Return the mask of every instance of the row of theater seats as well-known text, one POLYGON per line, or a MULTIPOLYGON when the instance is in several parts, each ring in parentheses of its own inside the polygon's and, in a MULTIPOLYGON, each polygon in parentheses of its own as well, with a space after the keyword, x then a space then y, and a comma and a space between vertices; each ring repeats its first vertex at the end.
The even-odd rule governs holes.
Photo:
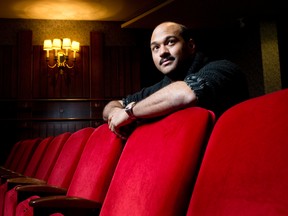
POLYGON ((279 91, 245 101, 229 109, 216 121, 212 112, 198 107, 188 108, 138 126, 125 142, 109 131, 107 123, 95 128, 85 128, 72 133, 66 133, 43 139, 26 140, 16 143, 5 163, 1 168, 0 213, 5 216, 51 215, 55 216, 66 215, 139 216, 185 216, 219 216, 262 215, 269 216, 288 215, 288 111, 288 89, 279 91))

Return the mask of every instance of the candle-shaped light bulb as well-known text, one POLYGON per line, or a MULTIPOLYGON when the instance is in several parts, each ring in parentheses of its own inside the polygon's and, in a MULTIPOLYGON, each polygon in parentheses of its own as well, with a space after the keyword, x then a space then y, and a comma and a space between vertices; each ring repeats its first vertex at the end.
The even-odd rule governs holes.
POLYGON ((44 50, 46 50, 46 58, 49 58, 49 51, 52 50, 52 42, 49 38, 48 40, 44 40, 43 49, 44 50))
POLYGON ((75 60, 76 56, 76 52, 80 50, 80 43, 76 41, 73 41, 71 46, 71 50, 73 50, 73 57, 75 60))

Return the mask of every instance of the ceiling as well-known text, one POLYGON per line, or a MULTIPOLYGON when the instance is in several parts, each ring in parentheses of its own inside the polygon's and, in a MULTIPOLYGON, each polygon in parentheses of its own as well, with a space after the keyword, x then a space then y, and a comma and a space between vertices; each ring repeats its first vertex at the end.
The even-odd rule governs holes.
POLYGON ((46 0, 0 0, 0 18, 8 18, 58 20, 82 20, 105 21, 118 21, 122 22, 121 28, 152 28, 160 22, 170 20, 180 22, 190 27, 201 27, 223 25, 240 20, 244 17, 249 16, 268 16, 278 14, 286 7, 283 0, 281 4, 276 0, 68 0, 60 0, 56 1, 46 0))

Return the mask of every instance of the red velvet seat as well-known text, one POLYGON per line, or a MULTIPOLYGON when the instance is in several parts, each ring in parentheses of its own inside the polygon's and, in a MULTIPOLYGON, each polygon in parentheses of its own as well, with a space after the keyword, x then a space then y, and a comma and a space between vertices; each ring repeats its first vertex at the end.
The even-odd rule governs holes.
POLYGON ((50 142, 44 155, 39 163, 34 177, 33 175, 32 177, 46 181, 47 181, 49 176, 64 145, 68 139, 71 135, 71 133, 69 132, 64 132, 66 133, 62 133, 54 137, 52 141, 50 142))
MULTIPOLYGON (((103 124, 95 129, 95 130, 87 142, 82 154, 76 170, 72 179, 66 195, 71 196, 84 198, 102 203, 104 199, 116 166, 124 145, 122 140, 110 131, 107 124, 103 124)), ((37 198, 40 196, 33 196, 26 200, 25 200, 18 204, 16 215, 33 215, 33 210, 29 205, 29 200, 37 198)), ((52 190, 44 186, 24 186, 19 188, 18 187, 18 192, 23 193, 35 189, 40 190, 52 190)))
POLYGON ((44 138, 38 145, 30 159, 28 164, 23 173, 23 175, 31 177, 35 176, 38 166, 39 168, 40 162, 45 154, 47 149, 54 137, 53 136, 49 136, 49 137, 44 138))
MULTIPOLYGON (((5 175, 10 173, 13 172, 12 164, 15 163, 17 163, 17 160, 15 159, 19 159, 22 152, 20 151, 19 151, 21 144, 23 140, 19 140, 21 141, 16 142, 13 146, 3 166, 0 166, 0 176, 5 175)), ((14 165, 15 167, 17 166, 15 165, 14 165)))
POLYGON ((12 149, 11 156, 7 159, 6 166, 1 169, 1 175, 6 174, 13 172, 23 173, 34 151, 41 140, 41 138, 36 138, 32 139, 27 139, 19 142, 14 145, 16 145, 14 149, 12 149), (7 168, 8 169, 3 169, 3 168, 7 168))
POLYGON ((34 152, 38 145, 41 141, 42 139, 40 138, 30 139, 30 144, 26 147, 22 155, 20 160, 19 161, 15 170, 17 172, 22 173, 24 172, 26 167, 28 164, 30 159, 34 153, 34 152))
POLYGON ((1 177, 1 184, 5 183, 6 179, 9 178, 24 176, 30 176, 30 177, 34 176, 38 166, 39 166, 39 160, 40 162, 47 148, 49 143, 53 140, 53 137, 51 136, 46 138, 45 138, 38 144, 29 161, 28 164, 23 172, 24 173, 12 172, 6 172, 4 176, 3 174, 1 177))
MULTIPOLYGON (((34 152, 35 149, 41 140, 41 138, 36 138, 34 139, 27 139, 17 143, 17 145, 15 148, 15 153, 13 153, 13 157, 15 157, 15 161, 12 157, 11 162, 8 170, 2 170, 1 175, 2 179, 2 175, 11 175, 23 173, 24 170, 29 161, 30 158, 34 152)), ((0 216, 4 215, 3 214, 4 197, 7 190, 7 186, 6 184, 2 184, 3 180, 1 179, 0 191, 0 216)))
MULTIPOLYGON (((47 180, 47 184, 61 187, 68 188, 69 185, 79 159, 83 149, 89 137, 94 130, 94 128, 88 127, 77 131, 71 134, 65 143, 59 155, 47 180)), ((18 201, 17 200, 17 191, 14 189, 17 187, 13 187, 13 188, 6 192, 4 202, 4 215, 7 216, 14 216, 14 215, 18 201)), ((7 179, 8 185, 9 190, 9 183, 13 183, 13 185, 22 184, 21 181, 24 180, 25 184, 27 184, 28 178, 24 179, 17 178, 15 179, 7 179)), ((28 184, 32 184, 36 181, 32 178, 32 182, 28 184)))
POLYGON ((215 126, 208 144, 192 196, 187 216, 255 216, 280 216, 288 215, 288 117, 288 89, 286 89, 248 100, 231 108, 221 116, 215 126))
POLYGON ((17 154, 22 152, 18 151, 18 150, 20 147, 20 145, 23 140, 21 140, 15 143, 10 151, 10 152, 4 164, 4 166, 1 166, 1 168, 10 169, 12 168, 10 167, 15 159, 16 158, 20 157, 19 156, 17 157, 17 154))
MULTIPOLYGON (((43 180, 47 180, 48 177, 51 171, 60 152, 64 144, 67 141, 68 137, 72 134, 69 132, 58 135, 54 138, 53 139, 49 144, 46 150, 44 155, 40 161, 38 161, 39 164, 35 166, 37 166, 35 171, 35 176, 30 176, 33 177, 43 180)), ((0 186, 0 215, 2 215, 4 210, 4 203, 5 195, 8 189, 8 184, 6 181, 6 183, 0 186)), ((29 173, 26 174, 29 176, 29 173)), ((29 168, 27 167, 27 169, 31 169, 29 168)), ((33 159, 30 160, 34 160, 34 157, 33 159)), ((33 166, 32 163, 31 166, 33 166)))
MULTIPOLYGON (((201 157, 201 153, 205 145, 214 120, 214 115, 207 110, 198 107, 194 107, 179 111, 156 121, 144 124, 138 127, 129 137, 124 148, 118 163, 102 207, 100 214, 101 216, 122 215, 145 215, 156 216, 163 215, 167 216, 172 215, 182 215, 186 212, 191 194, 195 177, 201 157)), ((85 206, 87 211, 93 212, 97 215, 96 207, 101 207, 101 203, 70 197, 66 198, 65 201, 58 199, 54 202, 53 197, 48 198, 33 199, 30 203, 35 209, 34 215, 47 215, 47 207, 41 210, 48 202, 48 206, 57 205, 58 210, 64 207, 64 203, 71 207, 68 215, 85 215, 85 211, 81 208, 85 206)))
MULTIPOLYGON (((37 165, 35 172, 35 176, 31 176, 37 178, 44 180, 46 180, 51 171, 52 167, 53 167, 61 149, 62 149, 63 144, 64 144, 71 133, 64 133, 55 137, 49 144, 46 150, 44 155, 40 161, 38 161, 39 165, 37 165)), ((5 195, 8 189, 8 184, 6 181, 6 183, 0 186, 0 215, 2 215, 4 210, 4 203, 5 195)), ((28 170, 32 167, 27 167, 28 170)), ((36 157, 32 160, 37 159, 36 157)), ((33 166, 32 163, 31 166, 33 166)), ((30 172, 26 173, 29 174, 29 173, 30 172)))
MULTIPOLYGON (((31 176, 32 177, 39 178, 37 179, 47 180, 48 176, 50 173, 61 150, 63 146, 63 145, 71 134, 71 133, 67 132, 59 135, 54 138, 53 139, 49 144, 46 150, 44 155, 38 163, 35 168, 37 169, 32 172, 36 172, 35 176, 31 176)), ((0 186, 0 202, 5 199, 2 196, 4 191, 5 193, 7 189, 7 184, 0 186)), ((28 171, 32 167, 27 167, 27 175, 30 176, 29 172, 33 170, 28 171)), ((19 176, 20 173, 16 172, 14 173, 19 176)), ((11 174, 10 170, 9 172, 6 172, 6 176, 8 173, 11 174)), ((36 158, 30 160, 35 160, 38 158, 35 156, 36 158)), ((28 165, 32 166, 34 165, 30 164, 28 165)), ((3 211, 0 211, 0 215, 1 213, 3 211)))
MULTIPOLYGON (((3 183, 2 178, 2 176, 4 176, 13 174, 18 172, 15 171, 19 160, 20 160, 22 155, 25 148, 25 142, 22 142, 25 140, 21 140, 16 143, 15 143, 10 152, 7 159, 6 160, 4 165, 0 167, 0 177, 1 175, 0 185, 3 183)), ((0 208, 1 210, 1 206, 0 208)), ((1 212, 0 214, 1 216, 1 212)))

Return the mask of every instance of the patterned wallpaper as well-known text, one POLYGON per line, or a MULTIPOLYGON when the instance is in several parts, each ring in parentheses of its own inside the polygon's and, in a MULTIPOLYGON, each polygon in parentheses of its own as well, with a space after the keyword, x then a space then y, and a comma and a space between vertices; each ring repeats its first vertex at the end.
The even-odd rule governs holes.
POLYGON ((90 31, 99 31, 105 33, 105 41, 106 45, 133 45, 135 42, 135 35, 132 29, 121 29, 121 22, 88 21, 81 21, 59 20, 36 20, 14 19, 0 19, 0 45, 11 45, 16 43, 17 35, 18 30, 32 30, 33 34, 33 45, 42 45, 45 39, 61 38, 68 37, 72 40, 79 41, 81 45, 90 45, 90 31))
POLYGON ((260 29, 261 33, 261 47, 262 51, 263 73, 264 83, 265 89, 265 93, 269 93, 281 89, 281 78, 280 63, 279 54, 278 43, 275 43, 275 41, 278 42, 277 37, 277 29, 275 24, 266 22, 262 24, 260 29))

